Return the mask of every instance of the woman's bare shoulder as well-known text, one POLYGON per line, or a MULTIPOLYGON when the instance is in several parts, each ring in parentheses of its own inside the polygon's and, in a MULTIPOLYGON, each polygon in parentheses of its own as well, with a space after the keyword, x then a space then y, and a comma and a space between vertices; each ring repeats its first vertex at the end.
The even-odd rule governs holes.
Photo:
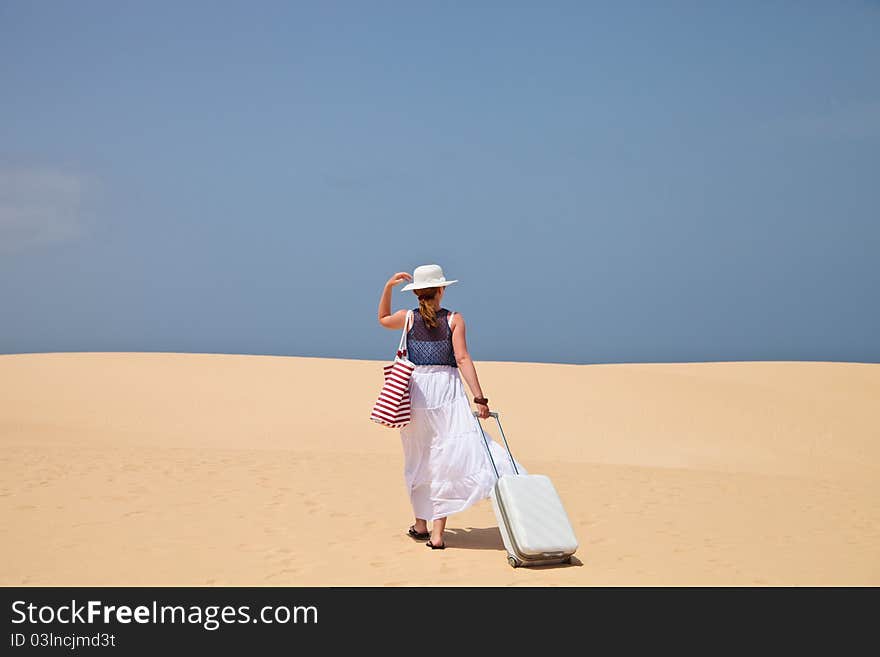
POLYGON ((379 320, 381 325, 389 329, 402 329, 409 309, 402 309, 386 316, 379 320))

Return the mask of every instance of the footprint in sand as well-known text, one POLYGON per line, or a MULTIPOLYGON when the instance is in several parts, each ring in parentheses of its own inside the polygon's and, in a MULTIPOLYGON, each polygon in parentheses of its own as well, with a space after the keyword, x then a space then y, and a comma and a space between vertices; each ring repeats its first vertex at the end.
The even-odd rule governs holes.
POLYGON ((267 580, 276 578, 281 577, 286 574, 295 575, 299 573, 299 570, 294 568, 286 568, 282 570, 274 573, 271 573, 263 578, 267 580))
POLYGON ((309 514, 313 515, 321 512, 321 508, 318 502, 314 501, 315 500, 306 499, 303 503, 307 509, 309 514))

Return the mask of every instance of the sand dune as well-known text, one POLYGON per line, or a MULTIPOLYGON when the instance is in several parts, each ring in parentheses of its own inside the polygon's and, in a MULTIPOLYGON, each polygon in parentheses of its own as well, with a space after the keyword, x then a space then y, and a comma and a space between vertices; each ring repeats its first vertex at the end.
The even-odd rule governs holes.
POLYGON ((403 482, 399 432, 370 423, 369 411, 381 381, 381 362, 289 357, 147 353, 56 353, 0 356, 0 584, 5 585, 655 585, 880 585, 880 364, 810 362, 738 362, 675 364, 570 365, 498 362, 478 362, 478 372, 519 458, 530 470, 552 476, 581 541, 577 565, 517 570, 508 567, 489 502, 449 519, 448 551, 433 552, 403 535, 411 520, 403 482))

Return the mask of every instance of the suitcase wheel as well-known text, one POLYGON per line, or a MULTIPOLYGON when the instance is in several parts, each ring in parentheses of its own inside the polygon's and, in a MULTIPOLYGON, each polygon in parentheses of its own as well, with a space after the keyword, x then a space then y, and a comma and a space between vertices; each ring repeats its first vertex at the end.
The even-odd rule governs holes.
POLYGON ((509 555, 508 560, 508 561, 511 566, 511 567, 516 568, 520 565, 520 562, 514 557, 509 555))

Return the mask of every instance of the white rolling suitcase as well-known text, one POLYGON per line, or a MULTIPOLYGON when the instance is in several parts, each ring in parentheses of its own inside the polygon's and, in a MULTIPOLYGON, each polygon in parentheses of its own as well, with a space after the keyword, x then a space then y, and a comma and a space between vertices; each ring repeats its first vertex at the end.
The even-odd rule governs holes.
POLYGON ((508 561, 512 567, 569 563, 579 545, 566 512, 555 488, 548 476, 519 474, 501 425, 498 412, 489 412, 496 420, 515 474, 506 474, 499 476, 485 433, 480 422, 478 413, 474 411, 491 462, 497 478, 491 497, 493 507, 504 544, 508 554, 508 561))

